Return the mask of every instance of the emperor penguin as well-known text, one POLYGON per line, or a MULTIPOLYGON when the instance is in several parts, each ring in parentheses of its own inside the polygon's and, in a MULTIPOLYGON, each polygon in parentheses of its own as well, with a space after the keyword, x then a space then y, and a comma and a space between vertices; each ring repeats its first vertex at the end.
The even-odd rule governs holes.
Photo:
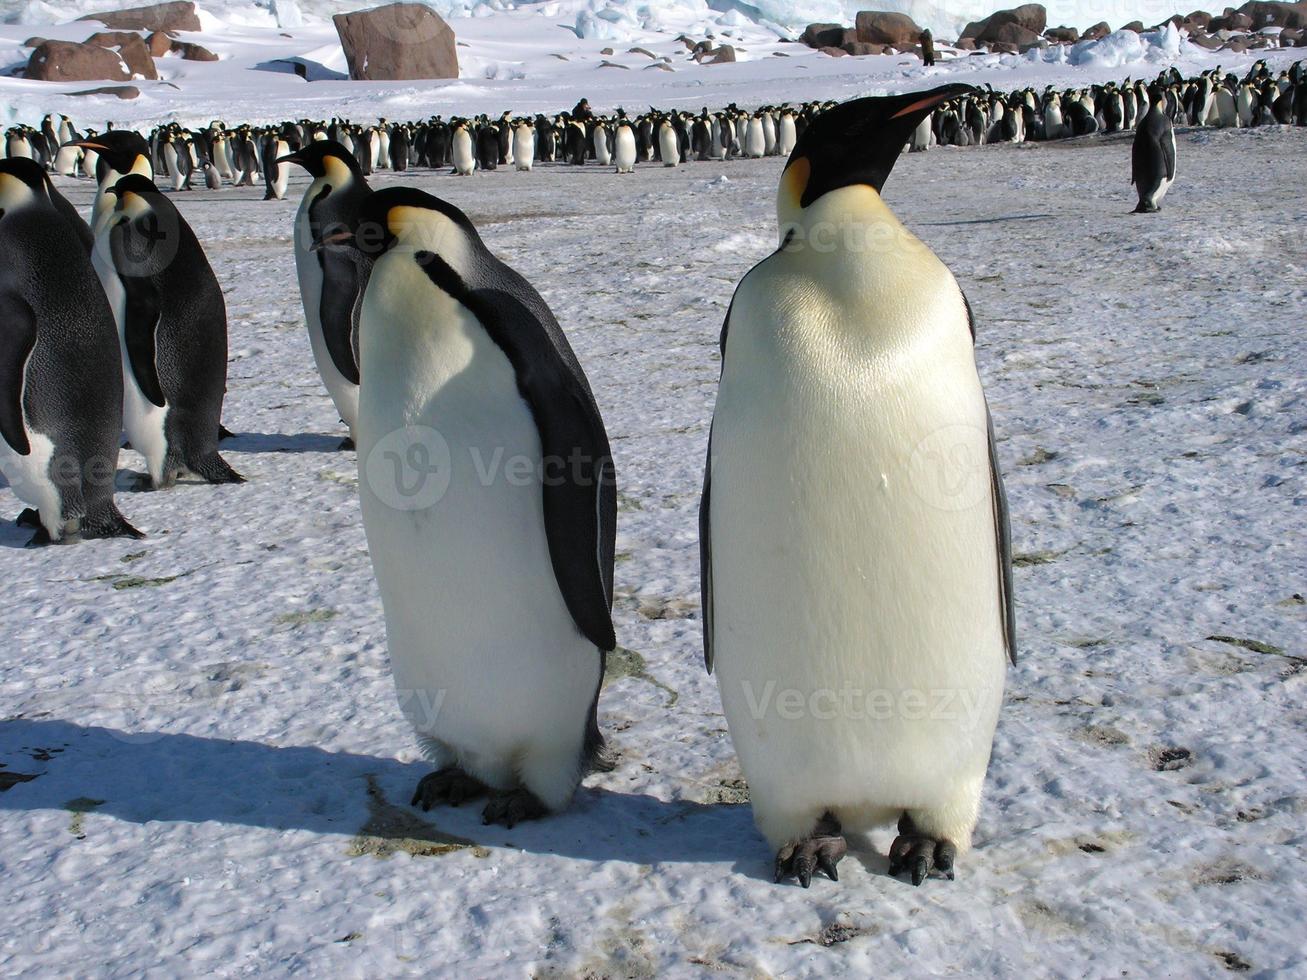
POLYGON ((361 398, 357 432, 362 517, 384 610, 389 653, 401 705, 435 771, 421 779, 412 801, 425 809, 490 793, 483 820, 508 825, 565 808, 585 771, 604 761, 596 708, 607 653, 615 647, 611 611, 617 490, 608 439, 587 379, 552 313, 533 287, 489 251, 465 214, 446 202, 413 188, 391 187, 364 201, 353 247, 378 252, 364 297, 360 327, 361 398))
POLYGON ((776 881, 793 876, 806 888, 816 868, 835 880, 845 834, 897 821, 889 871, 908 871, 916 885, 933 872, 951 878, 954 861, 971 843, 1004 686, 1006 659, 1015 653, 1007 514, 989 411, 976 369, 969 304, 948 268, 885 205, 879 191, 923 114, 972 88, 950 84, 930 91, 850 101, 819 114, 800 137, 783 170, 778 197, 781 247, 747 273, 735 292, 721 335, 723 367, 711 429, 700 521, 703 618, 707 667, 716 671, 724 712, 749 789, 756 823, 776 852, 776 881))
POLYGON ((38 525, 31 545, 107 536, 143 536, 121 514, 114 503, 114 479, 122 417, 122 378, 114 320, 89 258, 67 214, 73 208, 54 188, 39 165, 28 158, 0 160, 0 467, 15 495, 34 508, 19 520, 38 525))
POLYGON ((637 148, 635 134, 629 120, 623 118, 618 122, 615 134, 613 162, 615 166, 615 172, 619 174, 628 174, 633 173, 637 157, 637 148))
POLYGON ((98 234, 101 222, 114 209, 115 201, 111 191, 120 178, 129 174, 138 174, 152 180, 154 175, 150 146, 143 136, 131 130, 110 130, 101 135, 87 137, 71 143, 89 153, 94 153, 96 157, 97 194, 94 200, 90 225, 92 232, 98 234))
POLYGON ((513 128, 513 142, 512 153, 515 169, 520 172, 532 171, 535 153, 535 129, 530 120, 525 118, 519 120, 513 128))
POLYGON ((1152 85, 1149 90, 1149 109, 1137 129, 1133 140, 1131 181, 1138 193, 1138 203, 1133 213, 1152 213, 1158 211, 1161 203, 1175 177, 1176 167, 1176 147, 1173 124, 1165 112, 1165 92, 1159 85, 1152 85))
POLYGON ((592 150, 597 163, 602 166, 608 166, 612 161, 612 156, 609 145, 607 128, 602 120, 596 120, 591 136, 592 150))
POLYGON ((471 175, 475 169, 476 161, 471 133, 465 120, 459 120, 454 125, 452 136, 451 153, 452 165, 456 174, 461 175, 471 175))
POLYGON ((295 219, 294 242, 297 275, 314 362, 335 407, 350 433, 340 448, 353 449, 359 397, 359 373, 357 353, 358 306, 366 280, 367 265, 336 249, 311 249, 314 242, 331 233, 355 228, 360 203, 372 192, 354 155, 337 141, 317 140, 278 160, 278 164, 293 163, 306 169, 314 179, 306 190, 295 219))
POLYGON ((147 473, 140 485, 157 490, 171 486, 180 475, 191 474, 213 484, 244 482, 218 453, 221 411, 226 388, 227 334, 225 303, 219 285, 195 235, 168 198, 147 177, 130 173, 110 189, 116 204, 98 228, 92 260, 117 324, 123 377, 123 426, 133 448, 146 459, 147 473))
POLYGON ((678 138, 674 126, 669 118, 664 118, 659 125, 658 132, 658 143, 660 156, 664 167, 676 168, 680 162, 680 154, 678 138))

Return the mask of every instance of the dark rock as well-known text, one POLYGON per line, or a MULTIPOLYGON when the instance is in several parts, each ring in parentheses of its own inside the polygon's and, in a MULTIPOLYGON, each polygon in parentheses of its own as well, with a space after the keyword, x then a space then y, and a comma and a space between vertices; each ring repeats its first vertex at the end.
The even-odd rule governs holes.
POLYGON ((962 37, 974 37, 978 42, 1006 40, 996 35, 999 28, 1007 24, 1014 24, 1036 35, 1041 35, 1047 27, 1047 13, 1042 4, 1030 3, 1011 9, 999 10, 980 21, 969 23, 962 33, 962 37))
POLYGON ((734 47, 730 45, 723 45, 711 52, 711 56, 700 62, 709 65, 732 63, 736 62, 736 55, 734 47))
POLYGON ((842 57, 847 56, 848 52, 839 47, 824 47, 819 49, 820 52, 832 57, 842 57))
POLYGON ((1076 28, 1070 27, 1059 27, 1047 29, 1044 33, 1044 37, 1050 41, 1056 43, 1075 43, 1080 40, 1079 32, 1076 28))
POLYGON ((991 43, 1003 43, 1023 46, 1038 45, 1043 40, 1042 36, 1015 23, 1007 23, 986 30, 986 37, 979 39, 991 43))
POLYGON ((186 0, 176 0, 165 3, 90 14, 77 18, 82 21, 95 20, 114 30, 173 31, 200 31, 202 27, 196 12, 195 4, 186 0))
POLYGON ((139 97, 141 91, 134 85, 120 85, 118 86, 106 86, 93 89, 67 93, 71 96, 89 96, 112 95, 123 100, 130 100, 139 97))
POLYGON ((1197 33, 1197 30, 1205 30, 1212 19, 1212 15, 1204 11, 1196 10, 1187 15, 1180 24, 1192 33, 1197 33))
POLYGON ((1215 17, 1209 22, 1208 30, 1213 33, 1223 30, 1245 32, 1253 28, 1253 19, 1246 14, 1233 11, 1219 17, 1215 17))
POLYGON ((896 47, 915 45, 923 29, 903 13, 872 11, 859 11, 856 16, 856 40, 863 43, 886 45, 892 45, 896 47))
POLYGON ((1000 41, 996 41, 989 44, 990 51, 993 53, 1012 54, 1020 54, 1018 46, 1014 43, 1000 41))
POLYGON ((858 56, 880 55, 885 53, 887 46, 880 44, 876 44, 854 41, 842 45, 843 50, 849 55, 858 56))
POLYGON ((1189 40, 1194 44, 1209 51, 1219 50, 1223 44, 1220 38, 1210 35, 1192 35, 1189 40))
POLYGON ((33 36, 23 42, 23 47, 35 48, 47 42, 47 39, 39 36, 33 36))
POLYGON ((128 68, 116 52, 97 45, 58 41, 47 41, 33 51, 24 75, 28 79, 60 82, 96 80, 127 81, 132 77, 128 68))
POLYGON ((85 43, 116 50, 133 75, 155 81, 158 77, 150 50, 140 35, 133 32, 115 31, 97 33, 90 36, 85 43))
POLYGON ((968 38, 964 37, 959 39, 954 46, 957 50, 975 51, 977 47, 975 40, 972 38, 968 38))
POLYGON ((215 62, 219 60, 218 55, 199 44, 188 42, 182 42, 173 44, 173 50, 178 51, 183 60, 202 62, 215 62))
POLYGON ((156 58, 165 56, 172 48, 173 38, 169 36, 166 32, 152 32, 145 41, 152 56, 156 58))
MULTIPOLYGON (((1081 36, 1081 40, 1097 40, 1109 35, 1112 31, 1107 22, 1100 22, 1085 30, 1081 36)), ((1144 29, 1142 23, 1136 21, 1127 25, 1122 29, 1132 30, 1136 33, 1142 33, 1144 29)))
POLYGON ((1249 18, 1251 28, 1259 30, 1269 26, 1275 26, 1299 29, 1307 27, 1307 2, 1290 3, 1270 2, 1263 0, 1251 0, 1238 9, 1238 13, 1249 18))
POLYGON ((833 47, 843 46, 845 27, 839 24, 827 23, 812 23, 807 26, 799 39, 804 44, 812 48, 833 47))
POLYGON ((428 7, 414 3, 394 3, 388 5, 334 16, 333 20, 348 62, 351 78, 357 80, 396 80, 450 78, 458 78, 458 63, 455 36, 443 19, 428 7))

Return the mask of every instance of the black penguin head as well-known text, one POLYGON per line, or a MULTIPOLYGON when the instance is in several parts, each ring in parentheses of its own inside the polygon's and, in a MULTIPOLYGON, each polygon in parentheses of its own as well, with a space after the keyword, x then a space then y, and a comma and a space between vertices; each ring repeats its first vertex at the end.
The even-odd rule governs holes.
POLYGON ((131 130, 112 130, 98 136, 70 142, 69 146, 76 146, 97 152, 101 161, 114 171, 120 174, 130 173, 136 165, 138 158, 143 157, 148 166, 150 159, 150 148, 143 136, 131 130))
POLYGON ((814 117, 799 138, 787 162, 782 178, 782 195, 788 195, 799 208, 806 208, 828 192, 852 185, 868 185, 879 193, 913 131, 923 118, 939 105, 951 99, 979 92, 973 86, 953 84, 926 91, 893 96, 860 98, 840 104, 814 117))
POLYGON ((328 175, 329 171, 342 167, 356 178, 363 178, 363 173, 355 156, 340 143, 333 140, 315 140, 293 152, 277 159, 276 163, 291 163, 301 166, 315 178, 320 178, 328 175))
POLYGON ((48 200, 49 194, 46 175, 42 167, 32 159, 24 158, 9 158, 0 160, 0 219, 4 218, 5 214, 33 201, 48 200))

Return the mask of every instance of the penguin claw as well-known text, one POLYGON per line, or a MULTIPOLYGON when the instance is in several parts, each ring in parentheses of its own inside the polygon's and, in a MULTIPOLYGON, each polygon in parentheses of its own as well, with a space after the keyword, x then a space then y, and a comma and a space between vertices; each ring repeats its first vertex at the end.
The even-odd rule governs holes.
POLYGON ((410 803, 411 806, 420 806, 423 811, 429 811, 434 805, 447 804, 456 808, 463 802, 486 794, 489 790, 486 785, 457 766, 448 766, 426 775, 420 780, 410 803))
POLYGON ((906 814, 899 822, 899 833, 889 851, 889 873, 892 878, 909 871, 913 886, 920 886, 929 876, 951 880, 955 879, 954 866, 957 850, 955 845, 947 839, 938 839, 918 832, 906 814))
POLYGON ((517 823, 544 817, 548 813, 548 809, 535 795, 525 788, 520 788, 515 790, 493 793, 483 811, 483 825, 499 824, 511 830, 517 823))
POLYGON ((346 437, 341 441, 337 447, 338 451, 352 451, 356 448, 354 440, 350 437, 346 437))
POLYGON ((788 843, 777 852, 775 863, 774 882, 779 883, 790 877, 796 878, 803 888, 809 888, 815 870, 819 870, 833 881, 838 881, 837 865, 847 852, 847 844, 841 833, 839 823, 827 813, 818 824, 811 836, 788 843))

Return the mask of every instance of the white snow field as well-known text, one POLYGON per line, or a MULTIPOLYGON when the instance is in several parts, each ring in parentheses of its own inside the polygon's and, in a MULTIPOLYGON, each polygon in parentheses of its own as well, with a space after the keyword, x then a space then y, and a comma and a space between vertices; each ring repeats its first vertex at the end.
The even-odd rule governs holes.
MULTIPOLYGON (((976 845, 951 881, 912 885, 886 876, 890 830, 854 842, 838 883, 772 885, 772 854, 755 830, 715 689, 701 659, 696 511, 718 368, 717 334, 736 281, 774 246, 778 160, 641 168, 624 179, 596 166, 403 177, 464 207, 494 249, 535 283, 558 315, 592 381, 613 443, 620 483, 615 656, 599 721, 621 757, 614 772, 588 777, 568 813, 508 830, 481 826, 479 804, 421 813, 406 804, 425 771, 388 674, 381 610, 359 518, 355 454, 334 449, 343 433, 313 367, 295 283, 290 231, 297 200, 261 202, 262 187, 177 195, 226 290, 232 343, 224 455, 250 482, 118 495, 122 511, 150 536, 24 551, 28 530, 0 527, 5 602, 0 607, 0 876, 4 893, 3 976, 919 976, 1302 975, 1307 747, 1307 538, 1306 219, 1302 130, 1180 131, 1178 182, 1159 215, 1131 215, 1128 138, 936 151, 903 157, 885 190, 891 206, 952 267, 977 312, 979 364, 995 417, 1012 508, 1021 663, 1011 670, 976 845)), ((90 182, 56 181, 85 210, 90 182)), ((0 514, 16 515, 19 501, 0 488, 0 514)), ((142 462, 124 451, 122 480, 142 462)))

